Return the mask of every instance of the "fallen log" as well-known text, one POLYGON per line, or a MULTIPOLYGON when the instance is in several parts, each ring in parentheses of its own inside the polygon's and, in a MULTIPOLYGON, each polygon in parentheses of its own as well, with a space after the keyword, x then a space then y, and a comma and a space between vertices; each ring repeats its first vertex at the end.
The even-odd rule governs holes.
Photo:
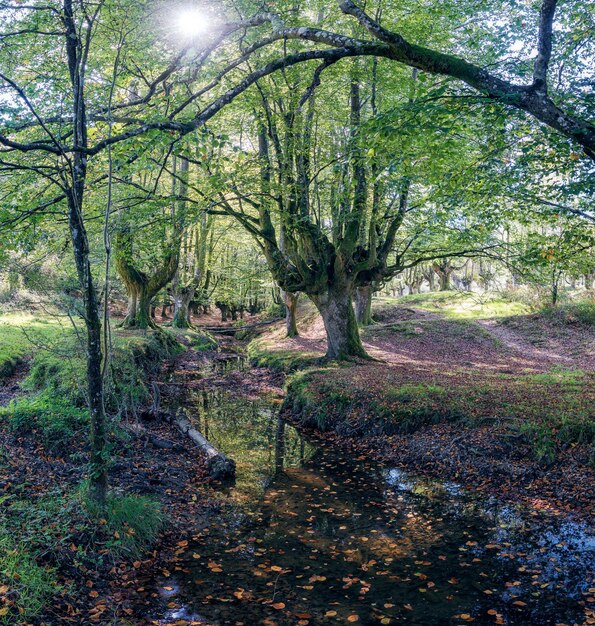
POLYGON ((184 450, 183 446, 179 445, 178 443, 161 438, 155 435, 141 425, 139 424, 122 424, 120 427, 131 435, 144 440, 156 448, 166 450, 172 450, 176 452, 179 452, 184 450))
POLYGON ((173 417, 173 421, 181 432, 189 437, 200 448, 207 458, 207 465, 210 476, 217 480, 225 480, 235 478, 236 464, 234 461, 218 450, 196 429, 192 425, 182 412, 178 411, 173 417))

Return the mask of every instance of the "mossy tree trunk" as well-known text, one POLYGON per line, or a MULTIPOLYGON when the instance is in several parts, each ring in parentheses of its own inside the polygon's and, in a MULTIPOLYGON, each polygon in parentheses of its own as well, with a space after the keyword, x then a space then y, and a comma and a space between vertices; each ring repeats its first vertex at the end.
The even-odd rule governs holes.
POLYGON ((299 293, 294 293, 282 291, 282 294, 285 305, 286 319, 286 327, 287 337, 290 338, 297 337, 299 334, 297 326, 297 308, 299 296, 299 293))
POLYGON ((364 327, 372 325, 373 322, 372 317, 372 306, 373 286, 371 285, 364 285, 356 288, 354 297, 355 311, 356 318, 358 325, 364 327))
POLYGON ((179 238, 167 245, 159 267, 150 275, 139 269, 132 263, 132 236, 129 228, 125 227, 119 230, 114 239, 114 246, 116 254, 116 268, 126 288, 128 296, 128 312, 121 326, 128 328, 146 329, 154 326, 150 313, 151 301, 172 279, 178 267, 180 250, 179 238))
POLYGON ((334 285, 324 293, 310 296, 317 308, 323 320, 327 337, 327 351, 326 355, 327 359, 340 360, 354 358, 369 358, 361 342, 358 325, 352 303, 352 286, 348 283, 340 283, 334 285))

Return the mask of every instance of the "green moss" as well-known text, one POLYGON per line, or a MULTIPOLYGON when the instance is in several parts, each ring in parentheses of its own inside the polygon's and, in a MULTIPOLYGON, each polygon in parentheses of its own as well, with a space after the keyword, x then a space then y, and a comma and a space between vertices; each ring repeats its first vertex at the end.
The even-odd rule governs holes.
POLYGON ((192 331, 187 334, 190 344, 195 350, 200 352, 203 351, 218 350, 218 342, 211 334, 205 331, 192 331))
POLYGON ((294 350, 280 350, 263 340, 255 340, 248 345, 247 352, 248 357, 253 364, 260 367, 266 367, 278 371, 288 373, 308 368, 319 363, 321 359, 320 355, 294 350))

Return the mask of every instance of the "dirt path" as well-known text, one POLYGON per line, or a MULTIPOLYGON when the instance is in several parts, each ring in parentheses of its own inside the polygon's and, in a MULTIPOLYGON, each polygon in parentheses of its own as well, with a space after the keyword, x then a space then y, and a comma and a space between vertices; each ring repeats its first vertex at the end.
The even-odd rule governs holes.
POLYGON ((577 365, 576 360, 570 356, 560 354, 559 352, 551 349, 540 348, 525 339, 517 332, 501 324, 498 319, 487 319, 476 322, 494 337, 501 342, 509 349, 522 355, 526 358, 536 361, 540 361, 554 364, 573 365, 577 365))

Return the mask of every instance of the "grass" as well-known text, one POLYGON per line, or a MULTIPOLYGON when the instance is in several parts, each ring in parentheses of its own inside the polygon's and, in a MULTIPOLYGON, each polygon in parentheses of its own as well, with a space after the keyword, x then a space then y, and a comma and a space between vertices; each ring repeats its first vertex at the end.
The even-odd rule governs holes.
POLYGON ((529 308, 525 303, 513 301, 495 292, 490 292, 483 294, 453 291, 431 292, 404 296, 397 298, 379 298, 378 303, 412 306, 430 312, 439 313, 448 318, 456 319, 475 320, 525 314, 529 312, 529 308))
MULTIPOLYGON (((49 454, 57 455, 74 450, 72 443, 86 437, 88 418, 86 395, 84 353, 74 334, 65 333, 49 348, 40 350, 33 356, 29 373, 21 386, 31 394, 14 399, 7 407, 0 408, 0 421, 5 420, 10 429, 21 434, 33 433, 49 454)), ((152 391, 149 380, 159 372, 164 359, 172 357, 184 349, 173 334, 165 331, 135 332, 118 332, 113 335, 113 352, 109 365, 111 374, 105 388, 105 404, 109 414, 115 416, 134 416, 152 399, 152 391)))
POLYGON ((448 318, 450 319, 408 320, 382 325, 368 327, 362 331, 363 336, 389 332, 394 332, 405 338, 414 338, 426 335, 438 335, 443 338, 443 342, 456 345, 462 341, 470 341, 476 343, 489 343, 495 345, 501 345, 501 343, 494 335, 471 319, 448 318))
POLYGON ((593 376, 577 370, 567 371, 556 369, 544 374, 505 374, 477 377, 435 376, 435 380, 422 383, 402 380, 397 372, 369 372, 365 377, 355 371, 319 369, 299 372, 288 379, 286 407, 305 424, 326 431, 333 430, 340 434, 354 436, 408 434, 432 424, 447 421, 456 421, 467 427, 479 426, 487 418, 497 418, 514 428, 518 428, 538 459, 551 463, 566 446, 583 445, 592 446, 595 442, 595 395, 593 376))
POLYGON ((98 508, 89 500, 85 498, 85 506, 92 519, 101 525, 107 537, 106 546, 112 554, 118 557, 129 556, 133 558, 142 554, 143 550, 154 542, 163 524, 162 514, 158 503, 151 499, 143 496, 124 496, 111 494, 108 498, 105 508, 98 508))
POLYGON ((110 495, 105 509, 99 510, 87 501, 84 488, 69 495, 57 493, 34 499, 16 499, 3 502, 4 513, 0 526, 0 624, 9 625, 28 622, 44 612, 53 596, 63 590, 59 584, 59 567, 94 569, 100 566, 111 567, 114 559, 139 557, 147 547, 154 542, 162 525, 162 515, 158 504, 146 497, 110 495))
POLYGON ((313 366, 320 362, 320 355, 313 353, 303 352, 295 350, 279 350, 275 343, 271 342, 265 338, 252 341, 248 346, 247 351, 248 357, 253 364, 260 367, 266 367, 280 372, 289 373, 293 372, 313 366))
POLYGON ((88 420, 88 409, 75 406, 61 398, 56 398, 46 391, 42 393, 11 402, 8 407, 0 407, 0 420, 6 419, 9 427, 12 431, 20 433, 37 433, 45 450, 51 454, 57 454, 66 449, 75 438, 85 437, 88 420))
POLYGON ((39 565, 33 555, 20 544, 14 538, 6 529, 0 527, 0 624, 11 625, 31 619, 38 615, 42 611, 53 594, 59 591, 54 571, 50 568, 39 565))
POLYGON ((61 337, 67 335, 72 337, 74 330, 69 320, 65 317, 32 315, 25 313, 8 313, 0 315, 0 380, 9 377, 24 358, 34 352, 40 346, 46 346, 54 344, 61 337))

